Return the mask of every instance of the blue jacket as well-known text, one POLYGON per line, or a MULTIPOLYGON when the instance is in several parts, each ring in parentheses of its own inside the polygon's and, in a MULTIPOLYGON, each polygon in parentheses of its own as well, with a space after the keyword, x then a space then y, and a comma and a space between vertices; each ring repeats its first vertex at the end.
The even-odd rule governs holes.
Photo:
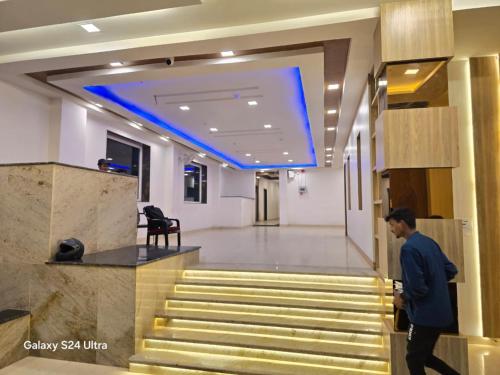
POLYGON ((454 264, 450 262, 439 246, 435 241, 419 232, 414 232, 407 240, 401 249, 400 259, 402 272, 403 292, 403 297, 406 302, 406 309, 410 322, 416 325, 445 328, 451 325, 454 321, 448 287, 448 283, 458 272, 454 264))

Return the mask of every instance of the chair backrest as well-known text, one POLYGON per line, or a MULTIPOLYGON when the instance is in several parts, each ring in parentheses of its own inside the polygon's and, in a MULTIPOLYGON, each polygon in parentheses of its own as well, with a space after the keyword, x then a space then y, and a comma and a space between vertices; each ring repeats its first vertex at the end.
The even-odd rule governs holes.
POLYGON ((144 209, 144 213, 148 219, 156 219, 163 220, 166 218, 165 217, 161 209, 157 207, 150 205, 152 206, 145 206, 144 209))

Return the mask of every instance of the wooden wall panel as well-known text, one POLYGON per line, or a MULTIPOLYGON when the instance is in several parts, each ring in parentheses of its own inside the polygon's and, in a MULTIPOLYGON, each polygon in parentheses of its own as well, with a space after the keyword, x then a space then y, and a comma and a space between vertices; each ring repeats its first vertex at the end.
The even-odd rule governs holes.
POLYGON ((453 107, 432 107, 426 108, 384 110, 376 122, 377 154, 376 166, 378 171, 403 168, 443 168, 459 166, 458 130, 457 109, 453 107))
POLYGON ((472 108, 476 188, 481 284, 483 323, 483 335, 490 337, 500 337, 500 193, 500 85, 498 56, 470 58, 472 108))
MULTIPOLYGON (((461 374, 469 374, 468 353, 468 342, 467 337, 459 335, 446 335, 441 335, 435 346, 434 354, 443 360, 456 370, 461 374)), ((407 336, 407 332, 395 332, 392 328, 392 322, 388 321, 383 325, 384 333, 384 337, 388 337, 390 342, 390 351, 391 375, 409 375, 405 358, 406 354, 407 336)), ((438 373, 430 369, 426 369, 427 374, 437 375, 438 373)))
POLYGON ((428 193, 427 195, 428 199, 428 216, 437 215, 441 216, 444 218, 454 218, 453 193, 452 168, 440 168, 438 169, 430 169, 426 170, 427 189, 428 193))
POLYGON ((453 27, 452 4, 451 0, 406 0, 381 3, 381 56, 382 62, 393 62, 445 57, 450 57, 454 55, 454 42, 453 27))
MULTIPOLYGON (((457 277, 453 280, 456 282, 465 282, 463 239, 463 233, 461 220, 445 219, 417 219, 417 228, 421 233, 434 239, 440 246, 443 251, 447 256, 457 267, 459 271, 457 277)), ((395 280, 401 280, 401 271, 399 258, 401 247, 405 241, 404 239, 398 239, 391 233, 388 225, 383 218, 379 218, 380 253, 381 258, 385 254, 387 261, 387 273, 386 277, 395 280)))

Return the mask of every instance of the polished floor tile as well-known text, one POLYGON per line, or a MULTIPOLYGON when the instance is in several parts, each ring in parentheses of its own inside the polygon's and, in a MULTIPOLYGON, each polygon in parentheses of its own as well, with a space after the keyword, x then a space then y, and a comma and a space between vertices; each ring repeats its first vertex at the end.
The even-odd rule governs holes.
POLYGON ((469 339, 470 342, 469 347, 469 374, 474 375, 494 375, 500 373, 500 340, 495 341, 482 339, 469 339))
POLYGON ((373 274, 369 265, 361 255, 352 241, 345 237, 343 227, 306 227, 283 226, 279 227, 255 227, 211 229, 183 233, 183 245, 202 245, 200 256, 201 267, 224 269, 246 269, 268 271, 318 273, 333 273, 367 275, 373 274))

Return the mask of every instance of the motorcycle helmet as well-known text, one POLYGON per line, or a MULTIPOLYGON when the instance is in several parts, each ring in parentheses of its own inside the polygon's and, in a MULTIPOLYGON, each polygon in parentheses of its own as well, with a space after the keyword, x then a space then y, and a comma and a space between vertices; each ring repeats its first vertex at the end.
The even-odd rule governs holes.
POLYGON ((70 238, 62 241, 59 245, 59 250, 56 254, 55 259, 58 261, 77 260, 81 259, 84 253, 84 244, 79 240, 74 238, 70 238))

